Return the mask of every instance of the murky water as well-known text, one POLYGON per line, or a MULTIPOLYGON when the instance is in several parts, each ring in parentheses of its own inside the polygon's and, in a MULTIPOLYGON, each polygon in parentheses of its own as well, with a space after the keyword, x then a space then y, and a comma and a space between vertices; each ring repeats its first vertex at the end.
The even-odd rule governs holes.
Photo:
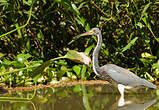
POLYGON ((119 93, 117 89, 112 86, 108 85, 75 85, 77 86, 67 87, 51 87, 40 89, 37 90, 37 91, 17 91, 6 94, 1 96, 1 98, 4 97, 22 97, 20 98, 26 97, 24 98, 29 97, 33 95, 36 92, 36 94, 34 98, 30 101, 25 100, 21 100, 9 99, 11 100, 4 99, 0 99, 0 109, 3 110, 145 110, 143 109, 150 110, 159 110, 159 101, 157 98, 156 91, 149 89, 143 88, 136 91, 132 91, 125 94, 124 98, 121 98, 119 93), (122 102, 122 106, 118 106, 121 104, 122 102))

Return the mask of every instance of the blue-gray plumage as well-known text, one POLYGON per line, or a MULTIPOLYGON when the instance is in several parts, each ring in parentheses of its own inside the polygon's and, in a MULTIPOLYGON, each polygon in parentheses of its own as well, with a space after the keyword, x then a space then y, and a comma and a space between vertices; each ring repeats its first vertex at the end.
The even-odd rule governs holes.
MULTIPOLYGON (((130 71, 121 67, 118 66, 114 64, 107 64, 101 67, 99 67, 98 62, 98 56, 102 43, 102 36, 101 31, 97 28, 93 28, 89 31, 84 33, 77 36, 77 37, 81 36, 92 35, 96 35, 98 39, 98 41, 93 53, 93 69, 96 75, 105 79, 110 78, 114 81, 118 83, 119 84, 127 86, 145 86, 151 88, 156 89, 156 85, 155 85, 148 81, 139 77, 130 71)), ((121 95, 123 91, 118 90, 120 91, 121 95)), ((119 89, 119 85, 118 88, 119 89)))
POLYGON ((145 86, 147 87, 156 89, 156 86, 148 81, 139 77, 130 71, 121 67, 118 66, 114 64, 107 64, 101 67, 100 68, 100 72, 103 77, 106 73, 107 74, 115 81, 120 84, 122 84, 126 86, 145 86))

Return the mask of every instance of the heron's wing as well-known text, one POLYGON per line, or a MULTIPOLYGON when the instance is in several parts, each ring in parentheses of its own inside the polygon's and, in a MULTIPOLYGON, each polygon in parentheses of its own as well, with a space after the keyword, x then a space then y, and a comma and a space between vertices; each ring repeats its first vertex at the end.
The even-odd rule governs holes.
POLYGON ((118 83, 126 85, 135 86, 141 85, 141 83, 142 79, 130 71, 121 67, 118 66, 114 64, 109 64, 105 65, 101 67, 100 68, 100 72, 103 77, 106 73, 107 74, 114 80, 118 83))
POLYGON ((118 66, 114 64, 108 64, 106 65, 105 65, 101 67, 100 68, 100 72, 98 72, 102 75, 100 76, 105 76, 105 74, 109 75, 113 80, 120 84, 132 86, 146 86, 150 88, 156 89, 156 85, 155 85, 148 81, 139 77, 130 71, 121 67, 118 66))

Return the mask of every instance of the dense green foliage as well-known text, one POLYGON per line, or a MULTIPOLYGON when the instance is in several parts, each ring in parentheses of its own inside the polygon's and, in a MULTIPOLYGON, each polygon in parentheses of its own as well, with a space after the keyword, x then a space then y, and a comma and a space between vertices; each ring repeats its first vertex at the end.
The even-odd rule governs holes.
POLYGON ((49 82, 52 83, 56 82, 60 80, 81 79, 81 74, 85 74, 83 79, 89 79, 94 78, 94 73, 90 70, 91 66, 87 69, 85 65, 73 62, 71 58, 55 60, 49 60, 51 59, 64 56, 68 50, 73 50, 85 52, 89 56, 91 57, 92 51, 96 45, 95 38, 87 37, 81 38, 70 44, 68 44, 73 38, 73 36, 86 31, 93 27, 98 27, 102 30, 103 38, 103 44, 99 59, 101 65, 108 63, 113 63, 129 69, 138 75, 138 76, 153 80, 157 80, 159 76, 159 44, 158 46, 159 38, 158 39, 159 31, 159 2, 157 1, 146 0, 132 1, 109 1, 105 0, 101 1, 95 0, 43 0, 1 0, 0 3, 0 71, 0 81, 9 86, 24 86, 34 84, 35 81, 39 83, 45 84, 49 82), (36 67, 41 64, 43 64, 39 67, 36 67))

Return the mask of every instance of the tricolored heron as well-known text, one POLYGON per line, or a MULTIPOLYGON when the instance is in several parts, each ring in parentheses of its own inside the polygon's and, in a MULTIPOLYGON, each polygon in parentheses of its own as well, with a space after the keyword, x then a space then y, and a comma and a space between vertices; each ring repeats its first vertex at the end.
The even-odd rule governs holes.
POLYGON ((148 81, 139 77, 130 71, 121 67, 118 66, 114 64, 107 64, 101 67, 99 66, 98 61, 98 56, 102 43, 102 35, 100 30, 98 29, 100 28, 92 28, 90 31, 83 33, 79 35, 77 35, 77 37, 91 35, 96 35, 98 39, 97 45, 96 46, 93 52, 93 58, 92 56, 93 64, 93 69, 96 75, 105 79, 106 80, 110 79, 112 83, 113 82, 115 81, 118 85, 118 89, 121 95, 124 95, 124 88, 127 86, 145 86, 151 88, 156 89, 156 85, 155 85, 148 81))

